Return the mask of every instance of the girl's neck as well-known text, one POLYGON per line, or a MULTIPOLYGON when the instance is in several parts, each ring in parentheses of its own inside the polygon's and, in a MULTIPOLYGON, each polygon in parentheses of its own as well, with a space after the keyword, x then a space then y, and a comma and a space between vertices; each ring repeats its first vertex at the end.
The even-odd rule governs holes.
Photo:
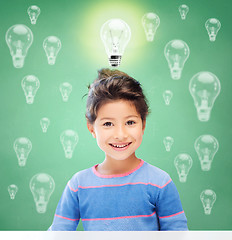
POLYGON ((114 160, 106 157, 106 158, 102 163, 97 166, 96 170, 102 175, 108 175, 123 174, 128 172, 134 169, 140 164, 141 160, 139 159, 135 156, 132 157, 125 160, 114 160))

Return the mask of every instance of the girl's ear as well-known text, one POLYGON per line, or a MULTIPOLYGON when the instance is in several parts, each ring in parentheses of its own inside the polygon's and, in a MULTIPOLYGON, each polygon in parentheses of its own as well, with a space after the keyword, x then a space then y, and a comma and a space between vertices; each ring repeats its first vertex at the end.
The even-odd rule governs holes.
POLYGON ((95 133, 93 124, 91 124, 88 120, 87 123, 87 127, 89 131, 92 135, 95 139, 96 138, 96 134, 95 133))
POLYGON ((142 125, 142 127, 143 135, 145 130, 146 124, 146 120, 143 120, 142 125))

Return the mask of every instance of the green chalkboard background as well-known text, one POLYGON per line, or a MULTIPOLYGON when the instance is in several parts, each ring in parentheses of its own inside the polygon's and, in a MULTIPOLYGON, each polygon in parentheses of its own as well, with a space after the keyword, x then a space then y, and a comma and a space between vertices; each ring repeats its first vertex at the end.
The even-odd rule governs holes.
MULTIPOLYGON (((99 34, 101 26, 110 18, 120 18, 127 22, 131 29, 132 35, 119 68, 141 82, 150 102, 151 113, 147 120, 147 127, 142 145, 138 151, 138 156, 150 163, 168 172, 177 186, 188 221, 189 230, 232 230, 232 159, 231 155, 232 129, 231 124, 232 80, 232 51, 231 40, 232 36, 231 19, 232 3, 227 0, 116 0, 7 0, 0 0, 0 104, 1 108, 0 123, 1 140, 0 149, 0 230, 47 230, 51 223, 56 207, 66 183, 75 172, 88 168, 102 161, 104 156, 87 129, 84 115, 86 98, 82 98, 87 92, 87 85, 95 79, 98 69, 109 66, 104 47, 99 34), (202 122, 198 120, 195 106, 189 90, 190 79, 199 71, 208 71, 214 73, 221 81, 221 92, 216 100, 208 122, 202 122), (8 29, 15 24, 24 24, 30 28, 35 38, 26 57, 24 67, 19 69, 14 68, 9 50, 5 40, 5 35, 8 29), (181 80, 172 80, 164 52, 165 45, 172 39, 180 39, 186 42, 190 49, 190 55, 184 66, 181 80), (51 196, 45 213, 38 214, 29 185, 30 179, 37 173, 47 173, 55 180, 55 190, 51 196), (202 171, 194 143, 199 135, 210 134, 219 141, 219 149, 214 158, 210 171, 202 171), (154 12, 160 17, 160 24, 152 43, 146 40, 141 21, 142 16, 148 12, 154 12), (36 75, 41 83, 33 104, 27 104, 20 82, 27 75, 36 75), (67 129, 73 129, 78 133, 79 141, 71 159, 65 158, 64 151, 60 141, 60 134, 67 129), (33 144, 25 167, 20 167, 13 147, 14 141, 19 137, 27 137, 33 144), (49 65, 43 47, 43 40, 49 36, 56 36, 62 41, 62 47, 57 57, 55 65, 49 65), (173 160, 180 153, 187 153, 192 157, 193 163, 185 183, 180 182, 173 160), (218 196, 209 216, 205 214, 199 195, 206 189, 212 189, 218 196), (221 26, 215 42, 210 42, 204 23, 210 18, 220 19, 221 26), (30 5, 40 6, 41 12, 35 25, 31 25, 27 10, 30 5), (63 101, 58 87, 64 82, 69 82, 73 88, 67 103, 63 101), (164 136, 173 136, 174 142, 170 152, 166 151, 163 142, 164 136), (174 93, 169 106, 165 105, 162 94, 167 88, 174 93), (44 117, 49 118, 51 122, 46 134, 41 131, 40 119, 44 117), (189 12, 185 20, 181 19, 178 8, 182 4, 189 5, 189 12), (12 201, 7 189, 10 184, 18 185, 18 192, 12 201)), ((83 230, 81 222, 77 230, 83 230)))

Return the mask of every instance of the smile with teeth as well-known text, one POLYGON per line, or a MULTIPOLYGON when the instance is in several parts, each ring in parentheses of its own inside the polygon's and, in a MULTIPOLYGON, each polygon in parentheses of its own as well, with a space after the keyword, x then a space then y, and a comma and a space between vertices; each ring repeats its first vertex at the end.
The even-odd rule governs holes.
POLYGON ((118 149, 122 148, 121 149, 126 147, 130 145, 132 143, 130 142, 126 144, 110 144, 111 146, 115 148, 120 148, 118 149))

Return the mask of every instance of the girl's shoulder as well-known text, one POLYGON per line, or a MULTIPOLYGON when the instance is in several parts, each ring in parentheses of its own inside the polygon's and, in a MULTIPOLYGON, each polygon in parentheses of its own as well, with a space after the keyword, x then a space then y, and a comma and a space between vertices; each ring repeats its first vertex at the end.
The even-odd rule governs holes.
POLYGON ((169 181, 171 181, 171 178, 168 173, 161 169, 153 165, 146 162, 145 161, 144 171, 146 175, 152 183, 156 184, 160 186, 166 185, 165 184, 169 181))
POLYGON ((85 179, 91 177, 92 173, 92 168, 86 168, 88 169, 84 169, 77 172, 73 175, 70 181, 79 181, 84 178, 85 179))

